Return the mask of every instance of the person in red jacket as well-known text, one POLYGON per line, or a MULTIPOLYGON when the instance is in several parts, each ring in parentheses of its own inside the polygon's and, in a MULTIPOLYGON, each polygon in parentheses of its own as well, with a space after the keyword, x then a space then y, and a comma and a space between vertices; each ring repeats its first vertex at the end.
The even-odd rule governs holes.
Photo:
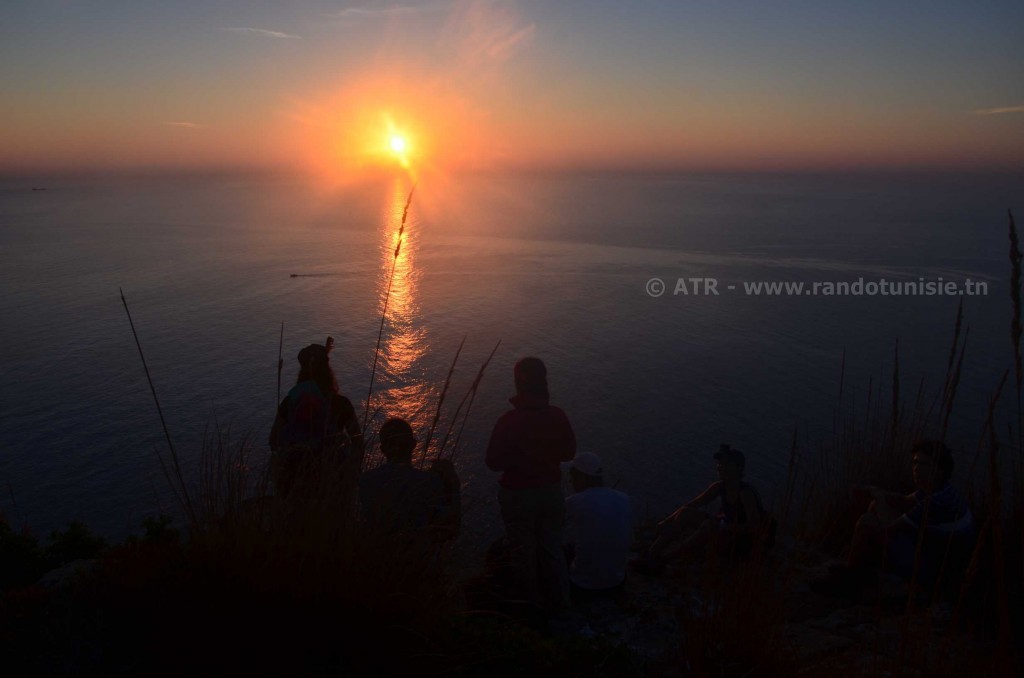
POLYGON ((500 417, 492 432, 486 454, 486 464, 492 470, 501 472, 499 502, 518 584, 523 598, 554 612, 564 611, 569 605, 568 573, 562 546, 565 506, 561 488, 561 462, 572 460, 576 453, 575 435, 566 415, 561 409, 549 404, 546 367, 539 358, 527 357, 517 361, 514 370, 516 393, 510 400, 514 408, 500 417))

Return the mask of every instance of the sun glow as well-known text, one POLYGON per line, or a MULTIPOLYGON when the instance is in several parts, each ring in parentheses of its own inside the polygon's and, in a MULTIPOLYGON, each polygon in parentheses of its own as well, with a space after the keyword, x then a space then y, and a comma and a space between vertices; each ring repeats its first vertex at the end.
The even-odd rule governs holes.
POLYGON ((392 155, 399 163, 404 168, 408 169, 410 166, 410 150, 406 137, 402 134, 393 130, 388 133, 388 147, 392 155))
POLYGON ((365 77, 334 89, 330 94, 311 94, 307 99, 295 101, 287 114, 295 124, 291 128, 290 145, 299 162, 328 183, 348 181, 370 173, 399 171, 414 174, 467 165, 475 166, 494 149, 493 143, 487 146, 488 153, 483 152, 484 115, 474 105, 448 86, 428 77, 395 77, 379 73, 367 73, 365 77))

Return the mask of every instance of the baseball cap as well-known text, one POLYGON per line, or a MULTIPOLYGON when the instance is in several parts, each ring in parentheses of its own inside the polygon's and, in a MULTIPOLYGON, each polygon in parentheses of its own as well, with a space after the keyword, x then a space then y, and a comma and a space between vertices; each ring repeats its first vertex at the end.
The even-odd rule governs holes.
POLYGON ((601 476, 603 472, 603 466, 599 457, 593 453, 586 452, 578 454, 573 460, 571 467, 584 474, 590 476, 601 476))

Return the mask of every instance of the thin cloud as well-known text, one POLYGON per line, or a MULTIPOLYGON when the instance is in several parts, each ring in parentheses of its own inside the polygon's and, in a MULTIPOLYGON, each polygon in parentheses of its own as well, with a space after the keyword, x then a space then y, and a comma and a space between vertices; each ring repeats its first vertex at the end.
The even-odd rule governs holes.
POLYGON ((450 19, 440 42, 445 45, 452 45, 463 63, 475 65, 499 64, 512 58, 531 42, 538 30, 536 24, 523 22, 520 13, 515 5, 493 1, 470 2, 462 7, 450 19))
POLYGON ((277 39, 301 39, 299 35, 290 34, 278 31, 247 27, 231 27, 223 30, 235 33, 257 37, 277 39))
POLYGON ((503 60, 512 56, 519 46, 527 42, 532 38, 536 31, 536 25, 532 23, 509 35, 497 39, 488 47, 486 51, 489 58, 497 60, 503 60))
POLYGON ((425 14, 445 10, 450 7, 450 2, 428 2, 423 4, 413 5, 394 5, 379 7, 347 7, 329 15, 335 19, 357 21, 408 15, 425 14))
POLYGON ((1024 113, 1024 105, 1019 106, 1001 107, 986 109, 981 109, 974 111, 975 114, 980 115, 995 115, 1019 113, 1024 113))
POLYGON ((202 125, 196 123, 185 121, 167 121, 162 123, 163 125, 186 129, 198 129, 202 127, 202 125))

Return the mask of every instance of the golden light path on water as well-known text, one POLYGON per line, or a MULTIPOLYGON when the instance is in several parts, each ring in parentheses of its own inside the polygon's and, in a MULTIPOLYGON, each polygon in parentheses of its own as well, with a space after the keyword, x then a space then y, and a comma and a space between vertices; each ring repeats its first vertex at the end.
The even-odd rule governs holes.
POLYGON ((420 439, 424 436, 432 416, 433 390, 426 375, 422 359, 429 348, 428 331, 424 324, 418 299, 420 274, 417 263, 421 234, 416 217, 415 199, 410 209, 403 233, 399 234, 404 209, 413 183, 406 177, 394 179, 388 199, 382 209, 379 246, 381 262, 378 284, 378 313, 383 313, 386 302, 387 308, 379 359, 378 384, 371 409, 382 408, 381 417, 402 417, 412 424, 420 439), (387 298, 392 266, 394 271, 390 294, 387 298), (395 253, 400 237, 401 243, 396 260, 395 253))

